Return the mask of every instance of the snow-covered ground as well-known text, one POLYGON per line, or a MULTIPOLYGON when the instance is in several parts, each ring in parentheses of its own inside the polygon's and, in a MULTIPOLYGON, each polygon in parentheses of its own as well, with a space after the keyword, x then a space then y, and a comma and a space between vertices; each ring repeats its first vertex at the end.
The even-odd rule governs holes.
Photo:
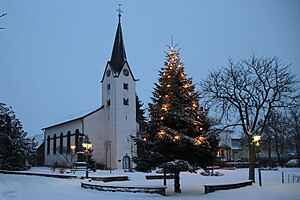
MULTIPOLYGON (((234 199, 251 200, 264 200, 268 199, 277 200, 300 200, 300 183, 288 183, 288 174, 294 174, 300 176, 300 168, 282 168, 277 171, 262 171, 263 186, 261 187, 256 183, 252 186, 237 189, 218 191, 204 195, 203 184, 215 184, 232 183, 247 180, 248 169, 224 170, 217 170, 225 175, 218 177, 206 177, 199 174, 181 173, 181 181, 180 179, 182 194, 175 194, 173 191, 173 180, 168 180, 167 185, 167 196, 163 196, 156 194, 105 192, 81 188, 80 183, 83 180, 77 179, 62 179, 36 176, 20 175, 0 174, 0 200, 57 200, 64 199, 62 200, 92 199, 115 200, 124 199, 137 200, 141 199, 146 200, 168 199, 203 200, 230 200, 234 199), (281 173, 283 170, 285 177, 285 184, 281 184, 281 173)), ((108 171, 98 171, 95 173, 91 173, 90 176, 108 176, 125 175, 129 177, 129 181, 105 183, 111 185, 145 185, 162 186, 162 180, 145 180, 145 173, 125 173, 121 171, 113 171, 111 175, 108 171)), ((54 173, 48 168, 34 168, 30 171, 42 173, 54 173)), ((79 172, 75 175, 84 175, 84 172, 79 172)))

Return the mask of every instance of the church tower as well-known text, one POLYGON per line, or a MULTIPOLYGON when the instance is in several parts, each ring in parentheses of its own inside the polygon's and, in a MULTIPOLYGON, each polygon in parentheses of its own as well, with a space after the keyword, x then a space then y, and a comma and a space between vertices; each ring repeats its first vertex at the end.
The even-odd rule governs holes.
POLYGON ((135 79, 127 61, 121 26, 121 12, 118 13, 119 20, 115 38, 110 61, 108 61, 102 78, 102 103, 104 111, 103 122, 103 127, 106 137, 106 141, 103 142, 106 147, 106 158, 107 168, 118 169, 128 169, 132 168, 132 157, 134 149, 132 141, 130 137, 132 135, 136 135, 137 128, 136 115, 136 79, 135 79))

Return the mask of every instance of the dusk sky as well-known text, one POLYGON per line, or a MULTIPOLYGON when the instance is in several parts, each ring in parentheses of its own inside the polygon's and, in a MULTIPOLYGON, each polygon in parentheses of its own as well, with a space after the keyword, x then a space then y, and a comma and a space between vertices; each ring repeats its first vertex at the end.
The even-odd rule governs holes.
POLYGON ((166 45, 170 45, 172 34, 175 43, 179 43, 181 58, 187 73, 197 83, 206 78, 209 72, 227 65, 229 56, 237 60, 248 58, 254 53, 259 57, 263 56, 270 57, 277 56, 286 64, 292 64, 291 69, 299 81, 300 73, 300 1, 296 0, 208 0, 204 1, 198 0, 180 1, 176 0, 128 1, 121 0, 115 1, 83 0, 0 0, 0 15, 7 12, 7 15, 0 18, 0 26, 6 29, 0 29, 0 101, 12 107, 30 136, 42 133, 41 129, 61 120, 69 115, 101 106, 101 79, 107 62, 110 58, 118 21, 116 9, 120 3, 123 11, 121 19, 123 35, 128 62, 136 78, 141 80, 137 83, 137 94, 145 104, 149 103, 153 88, 158 76, 158 71, 163 65, 167 49, 166 45))

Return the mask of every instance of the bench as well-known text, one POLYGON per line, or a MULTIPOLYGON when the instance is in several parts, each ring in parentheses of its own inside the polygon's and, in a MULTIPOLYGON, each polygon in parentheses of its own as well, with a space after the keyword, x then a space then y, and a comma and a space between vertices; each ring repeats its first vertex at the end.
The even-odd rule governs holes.
MULTIPOLYGON (((146 175, 146 179, 148 180, 159 179, 164 179, 164 175, 146 175)), ((174 175, 172 174, 170 175, 166 175, 166 179, 174 179, 174 175)))
POLYGON ((204 185, 205 193, 205 194, 219 190, 223 190, 234 189, 242 187, 251 186, 253 182, 251 181, 253 180, 248 180, 250 181, 246 181, 237 183, 230 184, 214 185, 204 185))
POLYGON ((99 181, 107 182, 120 181, 126 181, 130 180, 128 178, 128 176, 115 176, 111 177, 91 177, 92 180, 99 181))
POLYGON ((81 182, 81 186, 82 188, 86 188, 93 189, 101 191, 120 192, 125 192, 142 193, 155 193, 166 196, 166 187, 164 186, 117 186, 107 185, 93 184, 81 182))

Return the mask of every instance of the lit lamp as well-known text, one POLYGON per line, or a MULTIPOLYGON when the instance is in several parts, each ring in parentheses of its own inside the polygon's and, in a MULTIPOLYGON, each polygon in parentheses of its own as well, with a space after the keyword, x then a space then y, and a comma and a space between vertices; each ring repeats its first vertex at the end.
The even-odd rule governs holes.
MULTIPOLYGON (((258 161, 259 163, 259 149, 258 149, 260 144, 259 143, 259 142, 261 138, 262 137, 258 135, 254 135, 256 136, 253 136, 253 140, 252 143, 254 143, 257 148, 257 153, 258 161)), ((259 181, 259 185, 262 186, 261 171, 261 170, 262 169, 258 168, 259 181)))
POLYGON ((93 149, 92 148, 92 144, 90 143, 82 143, 82 145, 85 149, 84 154, 86 157, 86 178, 88 178, 88 160, 89 150, 93 149))
POLYGON ((75 145, 71 145, 71 149, 74 154, 75 151, 76 146, 75 145))
POLYGON ((91 150, 92 148, 92 144, 90 143, 82 143, 82 146, 87 150, 91 150))
MULTIPOLYGON (((71 145, 70 147, 72 151, 71 161, 73 166, 71 167, 74 167, 75 157, 75 152, 76 146, 75 145, 71 145)), ((75 174, 75 171, 74 172, 75 174)))
POLYGON ((254 142, 256 146, 259 146, 259 142, 261 138, 262 137, 258 135, 254 135, 256 136, 253 136, 253 144, 254 142))

